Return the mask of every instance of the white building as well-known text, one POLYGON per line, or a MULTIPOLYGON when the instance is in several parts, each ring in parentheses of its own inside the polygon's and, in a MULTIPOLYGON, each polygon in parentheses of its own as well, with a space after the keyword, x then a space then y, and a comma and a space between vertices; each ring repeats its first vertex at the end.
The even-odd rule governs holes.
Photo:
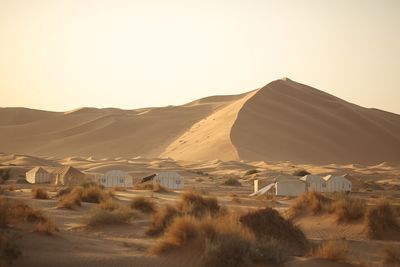
POLYGON ((338 176, 328 175, 322 178, 326 181, 326 191, 324 192, 351 192, 352 188, 352 184, 349 180, 342 176, 338 176))
POLYGON ((307 175, 299 179, 306 183, 306 187, 307 191, 324 192, 326 192, 327 188, 327 183, 321 176, 315 175, 307 175))
POLYGON ((303 181, 299 179, 279 179, 275 184, 276 195, 281 196, 298 196, 306 192, 306 183, 303 181))
POLYGON ((46 171, 44 168, 40 167, 36 167, 30 170, 31 171, 26 172, 26 181, 32 184, 45 183, 50 183, 52 179, 52 174, 46 171))
POLYGON ((184 185, 184 179, 182 176, 175 172, 160 172, 162 173, 158 173, 153 179, 153 183, 158 183, 161 185, 170 189, 183 189, 184 185))
POLYGON ((111 170, 102 175, 96 175, 95 180, 100 184, 106 187, 131 187, 133 186, 135 182, 133 177, 126 172, 119 170, 111 170))

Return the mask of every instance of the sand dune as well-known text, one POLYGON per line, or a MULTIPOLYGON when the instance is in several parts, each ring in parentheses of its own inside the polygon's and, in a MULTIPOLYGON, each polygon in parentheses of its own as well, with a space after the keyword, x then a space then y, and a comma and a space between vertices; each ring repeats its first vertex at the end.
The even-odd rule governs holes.
POLYGON ((128 158, 165 158, 170 157, 177 160, 208 160, 289 161, 299 163, 316 163, 321 164, 342 163, 379 164, 383 162, 400 163, 400 115, 377 110, 360 107, 318 90, 287 79, 272 82, 260 89, 240 95, 207 97, 181 106, 171 106, 160 108, 148 108, 133 110, 82 108, 67 112, 52 112, 33 110, 22 108, 0 108, 0 147, 3 152, 46 156, 67 157, 74 155, 82 157, 109 158, 123 157, 128 158))

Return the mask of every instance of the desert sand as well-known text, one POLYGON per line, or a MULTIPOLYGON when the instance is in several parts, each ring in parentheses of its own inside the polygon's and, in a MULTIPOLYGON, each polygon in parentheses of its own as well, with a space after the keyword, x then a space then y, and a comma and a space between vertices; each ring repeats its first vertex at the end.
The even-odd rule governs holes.
POLYGON ((208 97, 180 106, 173 106, 133 110, 82 108, 66 112, 51 112, 18 108, 0 108, 0 150, 8 154, 16 153, 32 155, 67 157, 73 155, 100 158, 110 157, 141 158, 169 157, 178 160, 208 160, 289 161, 297 163, 326 164, 334 163, 361 164, 378 164, 382 162, 400 163, 400 115, 374 109, 361 107, 350 103, 316 89, 285 78, 271 82, 262 88, 241 95, 208 97))

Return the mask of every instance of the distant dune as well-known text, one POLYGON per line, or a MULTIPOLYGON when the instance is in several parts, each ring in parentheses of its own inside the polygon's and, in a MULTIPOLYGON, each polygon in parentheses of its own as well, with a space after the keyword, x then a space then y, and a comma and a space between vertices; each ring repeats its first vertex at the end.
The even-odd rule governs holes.
POLYGON ((208 97, 180 106, 132 110, 83 108, 68 112, 51 112, 19 108, 0 108, 0 152, 65 157, 74 155, 84 157, 108 158, 119 157, 134 158, 169 157, 181 160, 213 160, 290 161, 300 163, 316 163, 320 164, 345 163, 378 164, 382 162, 400 163, 400 116, 379 110, 360 107, 308 86, 286 79, 274 81, 262 88, 242 95, 208 97))

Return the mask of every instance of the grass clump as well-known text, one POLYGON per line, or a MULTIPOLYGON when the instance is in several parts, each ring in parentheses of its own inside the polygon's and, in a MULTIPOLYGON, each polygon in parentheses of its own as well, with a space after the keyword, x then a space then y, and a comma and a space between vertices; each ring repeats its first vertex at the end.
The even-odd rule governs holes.
POLYGON ((381 201, 375 206, 369 208, 365 216, 365 227, 368 237, 372 239, 390 239, 390 234, 394 231, 399 231, 399 225, 396 219, 396 215, 394 210, 390 203, 386 201, 381 201))
POLYGON ((178 208, 183 214, 188 214, 197 217, 208 215, 214 216, 218 214, 221 210, 218 200, 214 197, 205 197, 200 193, 196 191, 186 191, 181 194, 180 202, 176 203, 178 208))
POLYGON ((223 182, 224 185, 231 186, 241 186, 241 183, 237 180, 239 179, 233 178, 229 178, 223 182))
POLYGON ((310 191, 303 194, 297 198, 293 204, 288 210, 287 214, 290 219, 292 219, 302 214, 307 211, 311 211, 314 215, 323 212, 330 210, 330 207, 332 200, 326 197, 320 193, 314 191, 310 191))
POLYGON ((365 215, 366 209, 367 206, 365 201, 361 199, 353 198, 346 195, 340 195, 339 197, 335 199, 332 205, 332 210, 336 217, 336 221, 340 223, 347 222, 349 222, 360 219, 365 215))
POLYGON ((81 201, 81 197, 79 193, 79 192, 74 191, 70 191, 70 192, 62 196, 59 200, 57 207, 59 208, 74 209, 75 207, 79 207, 82 206, 81 201))
POLYGON ((153 236, 158 235, 164 232, 164 231, 172 222, 175 218, 181 216, 182 214, 177 208, 171 205, 166 205, 157 211, 153 216, 151 224, 149 228, 146 232, 147 235, 153 236))
POLYGON ((135 218, 137 216, 136 212, 135 212, 130 209, 126 207, 121 207, 117 209, 112 210, 102 209, 98 207, 94 208, 86 219, 86 222, 87 226, 92 227, 103 225, 125 224, 129 223, 131 219, 135 218))
POLYGON ((298 170, 295 170, 292 174, 292 175, 301 177, 312 174, 306 170, 302 169, 298 170))
POLYGON ((49 199, 49 197, 47 192, 44 188, 38 187, 34 187, 36 188, 32 188, 31 193, 32 191, 32 197, 36 199, 49 199))
POLYGON ((121 208, 121 205, 116 201, 110 198, 104 201, 100 202, 99 207, 100 209, 104 210, 113 211, 118 209, 121 208))
POLYGON ((36 227, 35 231, 42 234, 51 235, 55 234, 58 230, 55 223, 52 219, 47 218, 43 218, 45 219, 40 220, 36 227))
POLYGON ((130 204, 130 207, 133 209, 140 211, 144 213, 153 213, 156 211, 156 207, 154 202, 150 199, 141 196, 133 198, 130 204))
POLYGON ((0 197, 0 228, 5 228, 9 225, 13 225, 24 222, 37 222, 44 218, 44 217, 41 211, 37 209, 33 209, 27 205, 22 202, 6 198, 0 197))
POLYGON ((141 183, 143 184, 138 184, 134 186, 134 189, 139 190, 147 190, 159 193, 165 193, 169 192, 169 189, 163 186, 158 183, 141 183))
POLYGON ((265 241, 272 240, 279 240, 283 245, 297 253, 301 254, 305 252, 309 245, 307 240, 304 234, 291 220, 287 220, 280 215, 279 212, 271 208, 265 208, 258 210, 248 212, 240 217, 240 222, 251 230, 259 240, 265 241))
POLYGON ((251 169, 253 170, 249 170, 245 173, 245 177, 246 176, 259 173, 260 171, 256 169, 251 169))
POLYGON ((345 261, 346 259, 347 251, 347 247, 344 243, 337 240, 328 240, 321 244, 317 249, 312 252, 312 256, 315 258, 333 261, 345 261))

